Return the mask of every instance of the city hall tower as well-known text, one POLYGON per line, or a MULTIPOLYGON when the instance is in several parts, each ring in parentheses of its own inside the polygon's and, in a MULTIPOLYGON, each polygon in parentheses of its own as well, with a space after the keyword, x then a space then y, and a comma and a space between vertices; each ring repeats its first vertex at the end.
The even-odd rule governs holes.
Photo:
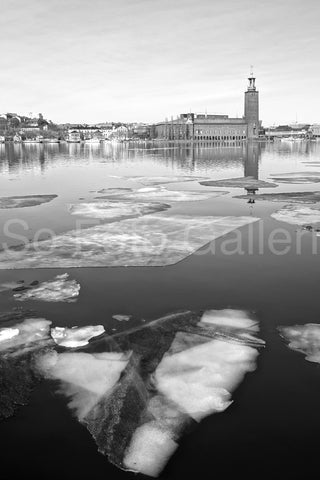
POLYGON ((248 79, 249 83, 247 90, 245 94, 244 117, 246 121, 248 130, 247 138, 250 139, 258 138, 260 122, 259 121, 259 93, 256 89, 255 82, 256 79, 253 75, 252 71, 248 79))

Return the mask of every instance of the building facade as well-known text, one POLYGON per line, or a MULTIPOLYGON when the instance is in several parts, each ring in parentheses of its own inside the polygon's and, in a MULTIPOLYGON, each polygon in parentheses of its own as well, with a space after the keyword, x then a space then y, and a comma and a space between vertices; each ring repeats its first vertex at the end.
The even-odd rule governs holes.
POLYGON ((240 141, 258 138, 260 125, 259 116, 259 93, 256 89, 255 82, 255 78, 252 73, 248 79, 249 83, 244 100, 244 116, 241 118, 230 118, 226 115, 216 115, 189 113, 180 115, 177 119, 158 123, 152 126, 150 134, 153 139, 173 141, 181 140, 190 141, 216 141, 220 142, 231 141, 240 141))

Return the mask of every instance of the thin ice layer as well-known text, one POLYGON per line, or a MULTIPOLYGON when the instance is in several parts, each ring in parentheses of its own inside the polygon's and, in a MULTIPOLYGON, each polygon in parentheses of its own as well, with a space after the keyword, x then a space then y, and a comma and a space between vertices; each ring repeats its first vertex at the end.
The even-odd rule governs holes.
POLYGON ((68 280, 69 276, 67 273, 58 275, 52 280, 40 283, 38 286, 30 288, 14 294, 15 300, 24 301, 29 300, 33 300, 49 302, 65 302, 69 303, 77 301, 80 289, 80 285, 75 279, 68 280))
POLYGON ((22 208, 29 207, 37 206, 51 201, 57 197, 57 195, 54 194, 50 195, 34 195, 18 196, 4 197, 0 197, 0 209, 22 208))
POLYGON ((106 331, 102 325, 94 325, 96 326, 74 327, 70 328, 64 327, 56 327, 51 329, 51 336, 56 343, 61 346, 72 348, 83 346, 87 345, 92 338, 102 335, 106 331))
POLYGON ((320 210, 315 207, 301 206, 290 205, 281 209, 276 212, 271 214, 271 217, 279 221, 295 225, 312 225, 320 222, 320 210))
POLYGON ((311 324, 289 326, 287 327, 281 327, 279 328, 281 336, 288 342, 288 347, 293 350, 303 353, 306 357, 306 361, 307 360, 311 362, 320 363, 320 324, 311 324))
POLYGON ((316 183, 320 182, 320 172, 294 172, 274 174, 272 175, 271 176, 273 180, 279 183, 296 184, 312 183, 316 183))
POLYGON ((257 179, 251 176, 246 176, 248 177, 231 178, 215 180, 211 180, 201 181, 200 184, 204 186, 222 187, 233 188, 257 188, 255 189, 262 188, 270 188, 278 186, 273 183, 257 179))
POLYGON ((58 268, 108 266, 162 266, 175 264, 192 254, 206 244, 236 229, 257 221, 256 217, 218 217, 182 215, 168 216, 164 214, 158 214, 112 223, 100 225, 85 229, 72 231, 41 242, 41 249, 37 243, 34 249, 32 245, 26 250, 4 251, 0 253, 0 269, 19 268, 58 268))

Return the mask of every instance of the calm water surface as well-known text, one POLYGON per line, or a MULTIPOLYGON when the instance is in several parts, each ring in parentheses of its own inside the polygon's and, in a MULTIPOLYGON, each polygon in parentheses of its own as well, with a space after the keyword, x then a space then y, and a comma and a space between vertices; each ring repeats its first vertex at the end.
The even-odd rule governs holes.
MULTIPOLYGON (((241 228, 243 253, 226 256, 218 249, 223 239, 216 240, 216 253, 196 254, 173 266, 152 268, 120 268, 52 269, 0 271, 0 283, 11 280, 42 281, 66 271, 82 285, 78 303, 70 304, 29 301, 22 304, 61 326, 103 324, 107 332, 126 327, 111 318, 114 313, 132 314, 138 323, 140 319, 152 320, 163 314, 183 309, 230 308, 254 311, 261 322, 261 336, 267 343, 259 358, 257 370, 247 376, 234 395, 235 402, 226 412, 208 417, 191 433, 182 440, 180 448, 167 467, 161 478, 229 478, 242 474, 250 478, 303 478, 318 468, 318 440, 320 429, 320 370, 317 365, 306 362, 303 356, 288 349, 278 335, 277 326, 319 322, 320 305, 319 286, 320 275, 319 255, 312 254, 312 235, 303 235, 301 256, 296 254, 293 248, 284 256, 273 255, 267 247, 268 234, 275 228, 283 227, 295 238, 296 227, 274 221, 269 215, 285 204, 258 201, 253 205, 232 196, 244 193, 243 189, 218 188, 231 194, 209 200, 173 206, 172 212, 200 215, 252 215, 263 219, 263 233, 258 222, 253 226, 253 251, 248 253, 252 233, 248 227, 241 228), (259 254, 258 245, 264 245, 264 255, 259 254)), ((3 230, 7 220, 18 219, 28 223, 27 233, 18 222, 12 227, 17 235, 25 233, 31 241, 39 228, 46 228, 58 233, 75 228, 75 217, 68 212, 69 204, 92 200, 101 188, 129 186, 125 176, 170 176, 189 175, 219 179, 250 175, 267 181, 273 173, 320 171, 320 143, 279 143, 267 145, 213 146, 209 144, 192 148, 185 145, 156 146, 112 145, 0 145, 0 196, 40 194, 58 194, 57 199, 38 207, 0 211, 0 241, 15 244, 19 240, 9 239, 3 230)), ((0 478, 20 478, 27 474, 37 478, 143 478, 119 470, 111 465, 98 453, 89 433, 71 415, 64 398, 55 395, 54 389, 44 384, 34 391, 29 405, 18 410, 16 416, 0 424, 2 440, 0 478)), ((282 185, 274 189, 259 190, 267 193, 285 191, 315 191, 320 187, 316 184, 282 185)), ((0 294, 1 311, 7 311, 17 306, 10 291, 0 294)), ((179 188, 204 190, 197 182, 179 184, 179 188)))

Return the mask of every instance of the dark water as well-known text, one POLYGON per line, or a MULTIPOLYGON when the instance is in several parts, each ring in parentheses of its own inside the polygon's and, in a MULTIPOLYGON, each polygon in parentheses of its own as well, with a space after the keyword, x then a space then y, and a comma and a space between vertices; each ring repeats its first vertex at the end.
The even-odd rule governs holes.
MULTIPOLYGON (((289 350, 278 335, 277 326, 319 322, 320 303, 319 288, 319 256, 312 253, 312 234, 303 235, 301 256, 295 253, 294 242, 297 227, 277 222, 269 215, 284 204, 259 202, 250 207, 245 200, 232 199, 232 195, 245 193, 240 189, 229 189, 230 195, 174 208, 203 215, 253 215, 263 219, 263 232, 259 223, 240 229, 244 254, 224 255, 219 247, 226 238, 215 241, 215 253, 195 254, 174 266, 151 268, 110 268, 59 270, 52 269, 0 271, 0 282, 14 280, 44 280, 66 271, 82 285, 78 302, 73 304, 33 302, 24 302, 24 307, 33 309, 60 326, 103 324, 107 332, 125 327, 110 317, 117 312, 132 314, 137 319, 153 319, 163 314, 181 309, 232 308, 254 311, 261 322, 260 336, 266 341, 266 347, 261 353, 256 371, 248 375, 235 393, 233 405, 223 413, 210 416, 182 440, 179 450, 169 463, 161 478, 232 478, 240 474, 250 478, 302 478, 318 472, 318 440, 320 429, 320 366, 306 362, 302 355, 289 350), (289 253, 281 256, 272 254, 267 245, 268 235, 279 226, 287 229, 294 241, 289 253), (261 255, 258 250, 258 244, 265 246, 261 255)), ((123 179, 109 176, 153 175, 183 175, 206 176, 213 179, 250 175, 268 180, 269 174, 299 171, 320 171, 320 166, 303 163, 320 161, 320 144, 300 142, 291 144, 249 145, 214 147, 206 145, 193 148, 171 145, 169 149, 151 147, 135 148, 129 145, 0 145, 0 196, 38 194, 58 194, 58 199, 47 205, 26 209, 0 210, 2 242, 5 238, 2 226, 12 217, 26 220, 30 226, 30 240, 37 228, 44 226, 58 232, 72 228, 74 220, 65 206, 81 197, 90 200, 98 189, 125 184, 123 179)), ((64 398, 56 395, 54 387, 43 384, 34 391, 29 405, 19 409, 15 416, 1 424, 1 453, 0 478, 22 478, 26 475, 36 478, 107 478, 124 479, 142 477, 123 472, 112 466, 98 453, 89 433, 71 415, 64 398)), ((318 184, 283 185, 271 192, 319 190, 318 184)), ((10 293, 1 293, 1 311, 7 311, 17 306, 10 293)))

